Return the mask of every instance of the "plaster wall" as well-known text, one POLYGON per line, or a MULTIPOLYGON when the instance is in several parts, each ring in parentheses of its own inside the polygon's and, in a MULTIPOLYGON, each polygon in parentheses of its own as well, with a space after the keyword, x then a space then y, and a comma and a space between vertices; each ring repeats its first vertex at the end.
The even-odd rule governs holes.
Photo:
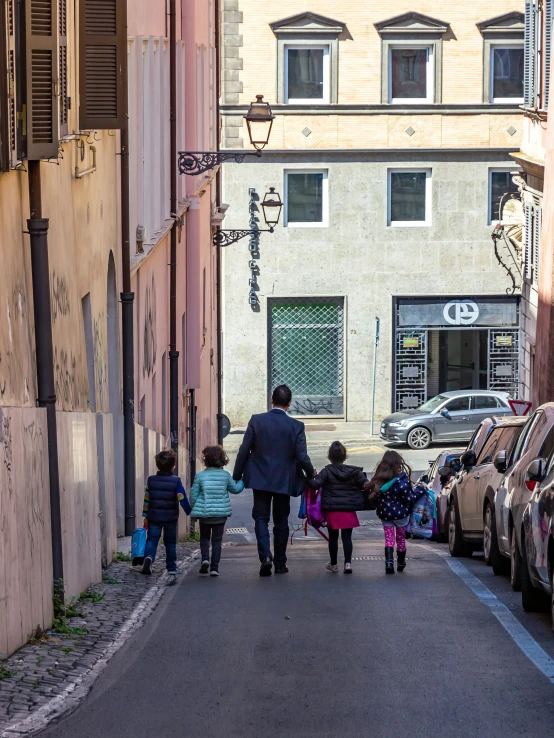
POLYGON ((320 158, 292 154, 279 160, 268 155, 258 164, 225 165, 223 200, 232 204, 225 227, 243 228, 248 216, 248 189, 254 186, 261 199, 270 185, 283 192, 284 169, 328 169, 329 227, 300 228, 277 226, 275 233, 260 235, 259 284, 260 313, 253 312, 248 302, 249 256, 246 240, 224 251, 225 296, 224 351, 224 411, 235 425, 245 425, 251 414, 266 410, 268 399, 268 336, 267 297, 282 296, 341 296, 345 297, 346 417, 352 421, 368 420, 370 413, 374 316, 381 317, 381 340, 377 355, 376 417, 390 413, 392 388, 392 297, 416 295, 504 295, 508 284, 505 273, 494 258, 488 218, 488 167, 510 166, 510 159, 503 155, 468 154, 464 156, 448 154, 429 156, 384 154, 361 156, 347 153, 326 157, 319 152, 320 158), (387 168, 393 166, 432 168, 432 225, 428 227, 387 227, 387 168))

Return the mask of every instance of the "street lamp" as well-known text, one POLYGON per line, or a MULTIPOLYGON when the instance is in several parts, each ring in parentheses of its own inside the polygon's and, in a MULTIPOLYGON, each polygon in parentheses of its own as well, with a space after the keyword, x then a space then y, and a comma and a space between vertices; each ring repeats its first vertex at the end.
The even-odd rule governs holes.
POLYGON ((275 192, 275 187, 270 187, 261 204, 267 229, 231 230, 216 230, 213 237, 213 245, 224 247, 234 244, 243 238, 264 232, 273 233, 275 227, 279 221, 283 203, 282 203, 279 193, 275 192))
POLYGON ((269 103, 263 102, 263 95, 256 95, 256 101, 251 103, 248 111, 244 117, 246 121, 251 145, 257 150, 253 152, 230 153, 222 152, 178 152, 178 168, 180 174, 197 175, 210 170, 222 163, 231 160, 241 164, 246 156, 252 156, 261 157, 263 149, 268 143, 274 118, 269 103))

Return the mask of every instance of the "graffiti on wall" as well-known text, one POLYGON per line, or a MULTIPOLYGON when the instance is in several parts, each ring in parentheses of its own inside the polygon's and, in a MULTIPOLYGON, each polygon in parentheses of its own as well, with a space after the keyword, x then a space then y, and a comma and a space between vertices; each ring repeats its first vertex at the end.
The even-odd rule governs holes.
POLYGON ((78 408, 80 391, 77 367, 77 361, 74 355, 63 348, 59 349, 54 345, 54 362, 55 390, 58 401, 62 403, 65 407, 78 408))
POLYGON ((151 284, 146 287, 145 297, 144 318, 143 366, 143 376, 150 376, 154 369, 156 361, 157 347, 156 322, 156 289, 154 276, 152 276, 151 284))
POLYGON ((105 409, 107 406, 107 368, 105 359, 104 340, 103 333, 101 327, 105 322, 104 314, 102 311, 93 322, 93 352, 95 379, 97 386, 97 409, 105 409))
POLYGON ((21 283, 16 283, 12 289, 11 296, 7 293, 5 309, 0 316, 0 398, 8 403, 29 402, 29 375, 32 370, 31 358, 32 352, 25 288, 21 283))
POLYGON ((59 316, 67 316, 70 312, 69 288, 65 276, 60 276, 53 270, 51 280, 51 304, 52 320, 54 324, 59 316))
POLYGON ((8 489, 7 490, 9 499, 12 495, 12 465, 13 463, 12 446, 11 418, 0 410, 0 446, 8 489))

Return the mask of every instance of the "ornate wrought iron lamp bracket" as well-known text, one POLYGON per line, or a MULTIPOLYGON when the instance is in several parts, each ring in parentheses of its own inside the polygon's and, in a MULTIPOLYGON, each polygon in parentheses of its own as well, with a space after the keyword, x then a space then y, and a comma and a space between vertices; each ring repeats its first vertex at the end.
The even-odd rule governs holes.
POLYGON ((250 156, 261 157, 261 151, 254 152, 235 153, 215 152, 178 152, 178 168, 180 174, 191 175, 198 175, 210 170, 227 161, 234 161, 241 164, 246 156, 250 156))
POLYGON ((213 245, 215 246, 226 247, 236 243, 243 238, 256 235, 263 232, 273 233, 275 229, 272 228, 268 229, 233 230, 218 230, 214 233, 213 240, 213 245))

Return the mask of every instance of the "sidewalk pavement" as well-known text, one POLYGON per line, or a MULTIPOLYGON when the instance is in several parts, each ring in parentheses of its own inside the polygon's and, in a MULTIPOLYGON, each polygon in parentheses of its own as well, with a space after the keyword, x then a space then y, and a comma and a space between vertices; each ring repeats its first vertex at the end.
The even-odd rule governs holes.
MULTIPOLYGON (((29 643, 6 660, 0 660, 0 737, 32 734, 67 708, 67 702, 70 694, 76 695, 85 685, 91 674, 103 668, 109 659, 158 604, 169 582, 165 569, 165 546, 160 545, 152 576, 145 576, 127 561, 116 561, 103 572, 102 583, 90 587, 74 605, 77 615, 60 621, 55 629, 30 636, 29 643)), ((197 543, 178 544, 178 560, 181 570, 190 567, 199 556, 197 543)), ((122 539, 120 550, 124 554, 130 550, 130 539, 122 539)))
MULTIPOLYGON (((326 447, 335 440, 339 440, 349 448, 356 446, 378 446, 377 451, 383 449, 383 443, 380 439, 378 433, 380 422, 376 420, 374 426, 376 433, 372 435, 369 421, 359 422, 348 422, 321 418, 305 420, 306 434, 308 445, 313 448, 319 446, 326 447)), ((238 451, 246 429, 237 427, 232 429, 230 433, 224 440, 225 451, 232 452, 238 451)))

